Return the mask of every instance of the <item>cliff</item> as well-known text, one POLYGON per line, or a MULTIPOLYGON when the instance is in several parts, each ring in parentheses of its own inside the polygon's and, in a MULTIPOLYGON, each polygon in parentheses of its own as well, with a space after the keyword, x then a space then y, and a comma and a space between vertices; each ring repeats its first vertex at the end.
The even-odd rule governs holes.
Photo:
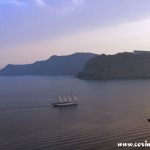
POLYGON ((82 70, 84 65, 87 60, 95 56, 95 54, 89 53, 75 53, 75 54, 64 56, 57 56, 55 55, 51 57, 47 60, 43 61, 39 61, 32 64, 22 65, 12 65, 10 64, 5 67, 1 70, 0 71, 0 75, 2 76, 27 75, 74 75, 81 71, 82 70))
POLYGON ((97 56, 96 57, 89 60, 88 60, 83 69, 78 75, 77 73, 77 77, 81 79, 111 79, 130 78, 150 78, 150 53, 117 53, 119 54, 111 55, 105 55, 105 54, 97 56))

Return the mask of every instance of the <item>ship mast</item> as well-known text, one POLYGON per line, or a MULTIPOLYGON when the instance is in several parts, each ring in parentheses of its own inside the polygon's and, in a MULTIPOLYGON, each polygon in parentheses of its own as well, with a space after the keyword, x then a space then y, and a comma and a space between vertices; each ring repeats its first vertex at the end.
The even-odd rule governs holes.
POLYGON ((58 93, 57 91, 58 102, 63 103, 63 99, 62 98, 58 93))
POLYGON ((65 95, 64 94, 63 92, 62 95, 63 102, 67 102, 68 101, 65 95))

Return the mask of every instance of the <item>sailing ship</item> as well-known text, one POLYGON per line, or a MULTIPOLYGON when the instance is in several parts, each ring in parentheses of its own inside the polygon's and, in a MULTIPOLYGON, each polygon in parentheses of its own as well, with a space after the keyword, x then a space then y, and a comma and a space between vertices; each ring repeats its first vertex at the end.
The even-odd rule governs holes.
POLYGON ((71 93, 73 92, 68 93, 67 91, 67 95, 63 94, 61 95, 57 94, 57 96, 58 102, 51 104, 55 107, 70 106, 71 106, 79 104, 78 103, 78 98, 71 93))

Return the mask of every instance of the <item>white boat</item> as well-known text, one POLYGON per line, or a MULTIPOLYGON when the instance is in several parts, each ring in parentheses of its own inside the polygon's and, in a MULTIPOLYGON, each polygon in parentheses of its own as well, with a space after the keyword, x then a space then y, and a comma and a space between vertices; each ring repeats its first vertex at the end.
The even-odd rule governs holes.
POLYGON ((62 94, 62 97, 61 95, 57 95, 58 101, 58 102, 51 104, 56 107, 69 106, 77 105, 78 104, 78 100, 76 96, 72 95, 71 91, 70 94, 67 92, 67 95, 62 94))

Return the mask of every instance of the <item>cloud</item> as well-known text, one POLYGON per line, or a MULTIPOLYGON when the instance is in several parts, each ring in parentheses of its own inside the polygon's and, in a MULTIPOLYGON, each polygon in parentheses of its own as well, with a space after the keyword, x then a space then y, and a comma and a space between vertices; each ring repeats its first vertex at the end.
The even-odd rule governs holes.
POLYGON ((33 0, 35 4, 36 5, 41 7, 42 5, 42 7, 45 6, 46 6, 46 4, 44 0, 33 0))
POLYGON ((0 5, 14 5, 18 7, 25 7, 25 8, 29 6, 29 2, 28 4, 27 1, 19 0, 1 0, 0 3, 0 5))
POLYGON ((37 7, 42 6, 46 6, 46 2, 45 4, 44 0, 0 0, 0 4, 10 4, 20 6, 24 6, 22 7, 26 6, 24 7, 29 6, 39 6, 37 7))
POLYGON ((63 4, 65 5, 61 5, 62 7, 60 9, 63 14, 70 14, 70 13, 80 9, 80 7, 81 9, 84 3, 84 0, 68 0, 70 1, 65 1, 67 2, 63 4))
POLYGON ((11 4, 18 5, 18 6, 22 5, 23 2, 16 0, 1 0, 0 3, 1 4, 11 4))
POLYGON ((83 3, 83 0, 72 0, 72 3, 76 5, 79 5, 83 3))

